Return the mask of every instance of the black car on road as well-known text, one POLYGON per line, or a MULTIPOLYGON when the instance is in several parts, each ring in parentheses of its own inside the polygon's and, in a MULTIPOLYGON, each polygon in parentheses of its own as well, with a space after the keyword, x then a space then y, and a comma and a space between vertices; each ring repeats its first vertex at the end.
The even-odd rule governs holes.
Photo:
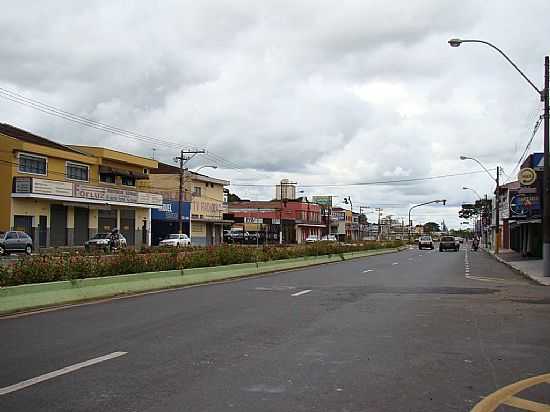
POLYGON ((458 252, 459 248, 459 244, 455 239, 453 236, 443 236, 440 238, 439 251, 441 252, 445 250, 453 250, 457 252, 458 252))
POLYGON ((32 253, 33 247, 33 242, 31 237, 27 233, 20 231, 9 231, 0 235, 0 255, 6 255, 12 252, 24 252, 29 255, 32 253))

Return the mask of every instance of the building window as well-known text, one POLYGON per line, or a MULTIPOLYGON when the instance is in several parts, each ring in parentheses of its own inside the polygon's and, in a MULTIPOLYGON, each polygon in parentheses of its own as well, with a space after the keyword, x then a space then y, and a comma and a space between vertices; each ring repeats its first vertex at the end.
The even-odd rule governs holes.
POLYGON ((117 183, 116 182, 115 175, 111 173, 100 173, 100 181, 104 183, 113 184, 117 183))
POLYGON ((202 196, 201 195, 201 187, 195 186, 192 195, 198 197, 202 196))
POLYGON ((149 174, 149 169, 145 168, 143 170, 144 175, 145 174, 149 174))
POLYGON ((121 183, 126 186, 135 186, 135 178, 130 176, 122 176, 121 183))
POLYGON ((89 182, 89 169, 87 165, 84 165, 68 162, 66 164, 66 176, 68 179, 89 182))
POLYGON ((47 175, 47 159, 44 157, 27 154, 20 153, 18 156, 19 169, 18 167, 19 172, 36 174, 43 175, 47 175))

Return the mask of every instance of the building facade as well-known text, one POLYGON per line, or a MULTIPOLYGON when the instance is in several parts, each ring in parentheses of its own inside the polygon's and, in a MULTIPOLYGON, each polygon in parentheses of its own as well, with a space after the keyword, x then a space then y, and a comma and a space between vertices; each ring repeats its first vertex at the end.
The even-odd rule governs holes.
POLYGON ((280 243, 280 236, 282 232, 282 243, 302 243, 311 235, 321 237, 322 231, 325 227, 321 219, 321 209, 319 205, 308 201, 304 198, 299 198, 294 200, 266 201, 250 201, 230 202, 228 206, 228 218, 234 221, 233 227, 242 229, 248 232, 258 233, 260 238, 265 242, 280 243))
MULTIPOLYGON (((224 188, 231 183, 226 180, 218 179, 186 170, 183 176, 183 207, 182 214, 184 222, 183 230, 192 240, 192 245, 216 245, 223 242, 223 225, 232 223, 223 219, 223 215, 227 210, 227 206, 224 200, 224 188)), ((164 201, 163 208, 171 211, 164 220, 159 218, 153 221, 153 243, 156 244, 167 235, 171 233, 178 233, 179 228, 178 217, 180 168, 159 162, 158 168, 151 172, 148 183, 150 191, 162 194, 164 201)))
POLYGON ((79 246, 98 232, 108 232, 117 227, 126 238, 129 246, 139 247, 150 243, 151 209, 162 206, 162 196, 138 190, 139 182, 149 179, 150 171, 157 167, 156 161, 108 149, 88 146, 66 146, 7 124, 0 124, 0 144, 3 149, 0 153, 0 231, 23 230, 33 238, 34 249, 59 246, 79 246))

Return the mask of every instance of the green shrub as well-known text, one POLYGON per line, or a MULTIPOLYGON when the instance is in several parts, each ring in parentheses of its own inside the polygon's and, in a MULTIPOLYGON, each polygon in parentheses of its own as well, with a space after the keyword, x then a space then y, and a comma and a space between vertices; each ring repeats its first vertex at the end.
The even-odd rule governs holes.
POLYGON ((286 259, 308 256, 333 255, 339 256, 343 259, 344 253, 403 246, 401 241, 389 241, 383 242, 365 241, 346 244, 331 242, 320 242, 302 245, 271 245, 258 248, 239 245, 225 245, 206 247, 176 248, 149 248, 145 253, 128 250, 112 255, 69 253, 63 254, 28 256, 8 266, 0 266, 0 286, 8 286, 29 283, 37 283, 93 277, 109 276, 144 272, 205 267, 286 259))

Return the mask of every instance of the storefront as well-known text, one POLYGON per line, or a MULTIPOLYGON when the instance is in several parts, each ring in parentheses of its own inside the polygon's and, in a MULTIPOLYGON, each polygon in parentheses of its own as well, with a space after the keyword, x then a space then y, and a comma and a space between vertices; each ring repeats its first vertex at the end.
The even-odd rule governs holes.
POLYGON ((24 230, 34 239, 35 249, 41 247, 64 246, 81 246, 87 240, 99 232, 108 232, 117 227, 126 238, 129 246, 139 247, 149 242, 151 210, 162 206, 162 196, 143 192, 30 177, 15 177, 11 197, 11 228, 18 230, 24 230))
MULTIPOLYGON (((152 210, 151 216, 152 222, 152 245, 158 245, 161 240, 165 239, 168 235, 179 233, 179 220, 178 215, 179 205, 179 201, 165 201, 161 208, 152 210)), ((191 203, 186 201, 182 202, 182 232, 191 237, 190 228, 190 217, 191 203)))

